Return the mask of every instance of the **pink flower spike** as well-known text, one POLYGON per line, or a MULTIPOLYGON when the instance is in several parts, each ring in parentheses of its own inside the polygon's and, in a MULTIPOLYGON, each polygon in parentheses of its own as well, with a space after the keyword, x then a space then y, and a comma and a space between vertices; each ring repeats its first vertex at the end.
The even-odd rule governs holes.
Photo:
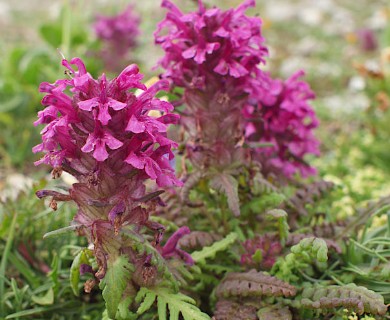
POLYGON ((45 82, 41 84, 40 88, 46 95, 41 102, 47 107, 38 113, 38 119, 35 124, 48 124, 42 131, 42 143, 35 147, 33 152, 45 152, 46 154, 42 160, 37 162, 61 166, 63 160, 75 166, 74 170, 84 172, 91 168, 80 168, 81 163, 85 163, 83 157, 88 159, 87 163, 91 162, 90 157, 82 154, 89 153, 98 164, 110 159, 110 171, 114 165, 116 170, 122 169, 121 173, 136 169, 143 172, 142 179, 151 179, 168 184, 175 185, 179 183, 173 175, 173 169, 165 165, 165 158, 177 144, 167 138, 167 130, 169 125, 178 122, 178 116, 170 113, 174 108, 169 102, 160 100, 155 97, 158 92, 169 88, 169 83, 166 79, 159 81, 149 88, 140 82, 143 77, 136 65, 130 65, 121 72, 118 77, 111 80, 107 79, 105 75, 96 80, 88 73, 81 59, 75 58, 70 61, 80 70, 74 70, 68 61, 64 59, 63 64, 72 71, 73 79, 61 79, 52 84, 45 82), (150 110, 161 111, 164 115, 158 118, 147 116, 150 110), (145 90, 138 97, 130 90, 139 89, 145 90), (168 151, 161 153, 161 146, 166 147, 168 151), (158 143, 160 148, 152 147, 158 143))

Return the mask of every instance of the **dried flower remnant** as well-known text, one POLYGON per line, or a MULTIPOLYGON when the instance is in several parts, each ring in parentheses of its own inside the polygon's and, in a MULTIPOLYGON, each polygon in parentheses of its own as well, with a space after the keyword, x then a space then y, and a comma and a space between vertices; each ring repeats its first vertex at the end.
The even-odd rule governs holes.
POLYGON ((114 16, 109 16, 97 15, 96 20, 93 27, 97 37, 103 44, 101 55, 108 69, 112 71, 118 71, 126 62, 126 58, 137 45, 137 38, 140 33, 139 27, 140 23, 140 18, 134 11, 133 6, 128 6, 124 11, 114 16))
POLYGON ((307 83, 300 79, 304 74, 303 70, 294 74, 286 81, 269 79, 269 87, 270 89, 265 96, 262 91, 260 95, 255 92, 251 95, 249 102, 244 112, 247 122, 245 130, 246 140, 252 142, 271 143, 273 146, 267 147, 255 148, 252 156, 271 170, 282 172, 285 176, 290 177, 298 172, 304 177, 315 174, 316 170, 305 162, 304 157, 309 154, 315 155, 319 155, 319 141, 314 137, 313 130, 318 126, 319 122, 313 110, 308 101, 314 99, 315 96, 307 83))
MULTIPOLYGON (((178 116, 170 113, 173 109, 172 105, 155 97, 156 93, 169 87, 164 79, 147 88, 141 81, 143 76, 136 65, 130 65, 115 78, 109 81, 104 74, 98 79, 94 79, 87 71, 81 59, 75 58, 70 61, 63 59, 62 64, 69 70, 70 79, 59 79, 54 84, 42 83, 39 90, 45 94, 42 103, 46 108, 38 114, 39 119, 35 124, 47 124, 42 131, 42 143, 33 148, 33 152, 45 152, 44 157, 35 164, 43 163, 72 174, 78 181, 70 189, 68 194, 47 190, 37 191, 38 198, 51 197, 53 201, 74 201, 79 208, 73 223, 77 224, 79 233, 86 236, 89 243, 93 245, 94 253, 98 266, 95 277, 99 279, 104 278, 109 264, 131 248, 131 239, 124 236, 120 230, 129 225, 132 233, 142 237, 141 227, 146 227, 155 233, 156 243, 160 240, 164 227, 149 220, 149 213, 156 205, 155 193, 158 197, 159 192, 147 194, 145 184, 149 180, 155 180, 159 187, 181 185, 169 163, 173 158, 172 148, 176 147, 176 143, 167 138, 167 129, 169 125, 178 121, 178 116), (164 114, 159 117, 148 116, 151 110, 156 110, 164 114), (135 89, 142 91, 139 95, 134 94, 135 89)), ((125 257, 130 262, 139 253, 135 252, 125 257)))

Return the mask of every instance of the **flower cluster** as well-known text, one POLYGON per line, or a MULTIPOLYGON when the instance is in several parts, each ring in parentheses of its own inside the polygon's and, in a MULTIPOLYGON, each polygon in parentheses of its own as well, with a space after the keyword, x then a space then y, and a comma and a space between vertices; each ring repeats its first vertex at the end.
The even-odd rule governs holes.
POLYGON ((77 172, 76 177, 87 174, 98 169, 101 164, 118 174, 126 175, 135 170, 143 176, 157 181, 159 186, 178 184, 169 162, 173 157, 172 148, 177 144, 166 137, 167 125, 177 122, 178 116, 169 112, 174 108, 170 103, 154 98, 155 94, 161 90, 167 89, 167 81, 161 81, 148 88, 140 82, 143 76, 139 73, 137 65, 131 65, 124 69, 118 77, 109 81, 104 74, 97 80, 92 78, 79 58, 74 58, 69 62, 63 59, 63 64, 68 70, 72 78, 60 80, 53 84, 42 83, 39 90, 47 94, 41 102, 46 108, 38 113, 39 118, 34 124, 47 124, 41 132, 43 142, 34 148, 33 152, 46 152, 45 156, 35 164, 45 163, 55 167, 65 167, 72 172, 77 172), (153 109, 165 114, 158 117, 148 115, 153 109), (130 89, 139 89, 143 92, 137 96, 130 89), (78 72, 73 69, 72 64, 78 66, 78 72), (72 93, 71 97, 64 91, 68 89, 72 93))
POLYGON ((244 11, 255 4, 254 0, 248 0, 236 8, 223 11, 218 8, 206 9, 200 0, 198 12, 184 14, 170 1, 164 0, 161 5, 169 10, 165 20, 160 23, 155 34, 156 42, 165 50, 165 55, 158 63, 167 70, 162 77, 172 80, 172 85, 185 88, 183 99, 187 106, 187 111, 182 118, 182 123, 186 128, 192 141, 197 141, 195 146, 188 148, 190 159, 201 166, 206 164, 195 153, 200 150, 204 153, 214 154, 219 160, 226 159, 225 155, 233 155, 235 147, 242 137, 241 110, 246 101, 247 95, 254 90, 255 85, 259 91, 258 79, 265 75, 258 68, 259 63, 264 63, 267 52, 261 32, 261 19, 246 16, 244 11))
POLYGON ((300 79, 304 74, 302 71, 297 72, 286 81, 269 79, 268 86, 270 89, 265 96, 262 92, 260 96, 252 94, 244 111, 247 122, 245 130, 246 140, 252 142, 271 143, 272 147, 266 147, 254 148, 253 157, 260 161, 264 166, 271 170, 275 169, 288 177, 290 177, 299 171, 303 177, 310 175, 315 174, 316 170, 308 165, 304 160, 305 155, 310 154, 319 155, 319 141, 314 137, 313 129, 317 127, 319 123, 314 111, 309 104, 309 100, 314 99, 315 96, 308 84, 300 79))
POLYGON ((147 88, 141 81, 142 77, 136 65, 131 65, 126 68, 114 79, 108 80, 104 74, 97 81, 87 71, 81 59, 75 58, 70 61, 62 60, 70 78, 58 80, 54 84, 42 83, 39 90, 46 94, 41 103, 47 107, 38 114, 39 119, 34 124, 47 124, 42 131, 42 143, 33 148, 33 152, 44 152, 45 156, 35 164, 45 163, 53 167, 53 177, 58 177, 63 169, 77 178, 78 183, 73 184, 68 195, 48 190, 37 191, 38 198, 52 197, 51 207, 56 210, 56 201, 75 201, 79 210, 73 221, 80 233, 85 235, 93 246, 99 269, 94 276, 98 279, 103 278, 107 269, 107 261, 114 259, 127 248, 131 247, 120 234, 122 227, 133 224, 135 232, 139 232, 143 226, 155 231, 155 245, 160 242, 164 227, 149 220, 149 216, 158 201, 156 198, 161 192, 146 193, 145 181, 156 180, 158 187, 182 184, 176 178, 170 163, 174 156, 171 150, 177 144, 167 138, 167 126, 178 121, 178 116, 171 113, 173 106, 167 102, 154 97, 158 91, 168 89, 168 81, 162 80, 147 88), (160 116, 152 116, 150 111, 157 112, 160 116))
POLYGON ((172 79, 175 85, 187 88, 197 88, 205 91, 210 86, 223 86, 222 82, 229 82, 235 79, 239 79, 241 84, 245 86, 247 78, 253 76, 258 64, 265 62, 264 58, 267 54, 267 50, 263 43, 264 39, 261 34, 261 22, 259 18, 249 17, 244 14, 245 10, 255 5, 254 0, 248 0, 237 8, 223 11, 218 8, 206 9, 200 0, 198 12, 185 14, 180 11, 175 5, 168 0, 164 0, 161 5, 170 11, 165 18, 159 25, 155 34, 157 43, 161 45, 166 54, 160 61, 161 66, 167 70, 164 76, 172 79), (160 35, 166 28, 168 35, 160 35), (217 80, 222 84, 212 83, 217 80))
POLYGON ((140 33, 139 27, 140 19, 134 12, 133 7, 128 6, 124 11, 114 16, 106 16, 98 15, 94 24, 93 27, 98 38, 103 42, 104 46, 102 54, 102 57, 105 61, 107 66, 114 70, 117 67, 118 63, 124 59, 131 49, 135 48, 137 41, 136 42, 137 37, 140 33))
POLYGON ((315 173, 315 170, 305 163, 304 158, 306 154, 318 154, 318 141, 314 138, 313 129, 319 125, 314 113, 307 101, 315 97, 308 85, 299 79, 302 73, 298 72, 286 81, 275 80, 258 67, 264 63, 267 52, 261 32, 261 22, 260 18, 245 16, 245 10, 255 5, 255 0, 247 0, 237 8, 223 11, 218 8, 206 9, 200 0, 198 12, 184 14, 168 0, 164 0, 162 5, 170 11, 159 25, 155 34, 157 43, 165 50, 165 56, 158 62, 166 70, 163 77, 171 80, 173 87, 184 87, 183 100, 186 106, 181 122, 189 135, 187 146, 188 158, 198 167, 227 167, 247 154, 241 147, 243 141, 272 143, 274 147, 262 148, 254 148, 252 157, 261 163, 264 169, 273 168, 289 177, 298 171, 305 176, 315 173))

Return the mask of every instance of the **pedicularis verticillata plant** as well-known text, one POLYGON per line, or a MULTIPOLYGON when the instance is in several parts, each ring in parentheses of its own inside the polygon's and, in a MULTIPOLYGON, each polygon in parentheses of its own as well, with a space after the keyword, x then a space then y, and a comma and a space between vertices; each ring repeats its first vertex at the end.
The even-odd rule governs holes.
MULTIPOLYGON (((33 152, 44 152, 45 156, 35 164, 45 163, 53 167, 53 178, 59 177, 62 171, 68 172, 78 180, 66 194, 48 190, 37 191, 38 198, 51 197, 51 207, 55 209, 58 201, 74 201, 78 207, 78 211, 72 223, 79 233, 85 236, 93 247, 93 252, 97 265, 97 270, 83 266, 82 271, 89 270, 95 277, 86 283, 86 291, 90 291, 95 283, 110 276, 104 283, 111 295, 117 295, 121 299, 124 290, 134 291, 133 287, 153 284, 159 282, 158 269, 158 259, 177 257, 192 265, 192 260, 190 256, 176 247, 178 239, 190 231, 185 227, 179 229, 162 249, 159 245, 164 230, 164 226, 149 220, 149 215, 154 209, 159 191, 147 193, 145 183, 154 181, 161 187, 182 184, 176 178, 170 163, 173 158, 172 148, 177 145, 166 136, 167 127, 178 121, 178 116, 171 113, 173 108, 171 104, 155 97, 158 91, 168 89, 168 83, 164 79, 147 88, 141 81, 142 77, 136 65, 131 65, 126 68, 114 80, 108 80, 104 74, 98 79, 93 79, 86 69, 81 59, 75 58, 69 62, 65 59, 61 62, 66 68, 70 79, 60 79, 53 84, 42 83, 39 90, 46 94, 41 103, 47 107, 38 114, 39 118, 36 124, 47 124, 42 131, 42 143, 33 148, 33 152), (145 227, 153 232, 154 238, 149 249, 146 248, 145 227), (155 109, 163 114, 158 117, 153 117, 148 114, 155 109), (133 271, 137 273, 131 279, 128 275, 133 271), (142 91, 137 96, 134 92, 135 89, 142 91), (144 248, 136 246, 143 243, 144 248), (111 281, 119 281, 118 288, 116 283, 111 281)), ((114 316, 120 299, 107 306, 110 316, 114 316)))
POLYGON ((217 8, 207 9, 200 0, 197 12, 185 14, 169 0, 163 0, 161 5, 169 11, 155 33, 156 41, 166 52, 158 64, 165 69, 160 81, 148 88, 141 82, 142 78, 136 65, 130 65, 111 81, 103 74, 98 80, 91 77, 81 59, 62 60, 68 78, 59 80, 53 84, 42 83, 39 90, 45 94, 42 103, 45 107, 35 124, 46 124, 42 132, 42 143, 34 148, 34 152, 45 152, 44 157, 36 163, 53 166, 52 176, 57 179, 63 170, 77 178, 67 194, 46 189, 37 192, 38 198, 49 197, 51 207, 56 210, 58 201, 74 201, 79 209, 69 227, 88 240, 89 247, 78 253, 71 267, 72 287, 77 295, 80 275, 91 274, 83 287, 89 293, 98 283, 107 306, 103 319, 152 319, 158 314, 159 319, 183 320, 206 320, 214 313, 214 320, 282 319, 312 319, 328 309, 346 307, 361 314, 365 312, 382 315, 386 312, 383 297, 365 288, 352 285, 328 285, 342 283, 327 265, 328 258, 333 260, 332 268, 345 264, 340 255, 342 248, 317 230, 329 230, 334 238, 336 223, 331 215, 330 221, 310 231, 307 227, 307 221, 318 219, 316 203, 334 184, 321 181, 298 189, 295 195, 286 198, 281 180, 285 182, 297 175, 306 176, 315 174, 315 170, 305 160, 306 154, 319 155, 319 141, 312 135, 319 122, 309 103, 315 97, 308 84, 301 79, 303 72, 299 71, 286 80, 274 79, 261 69, 268 53, 261 31, 261 19, 245 15, 246 10, 256 4, 253 0, 248 0, 236 8, 224 11, 217 8), (182 132, 184 184, 180 198, 175 196, 182 182, 176 178, 172 165, 176 143, 167 137, 168 126, 180 122, 182 132), (182 116, 173 113, 173 104, 155 97, 162 90, 171 92, 182 116), (167 224, 173 233, 162 246, 165 228, 161 223, 167 224), (160 188, 169 188, 169 198, 163 203, 160 188), (191 233, 189 227, 198 230, 191 233), (209 314, 203 313, 196 304, 209 314))
POLYGON ((274 168, 291 178, 296 171, 308 176, 316 171, 304 162, 304 156, 308 154, 318 154, 318 142, 311 131, 319 124, 308 101, 315 96, 306 82, 297 80, 304 72, 298 72, 285 82, 273 79, 259 67, 264 64, 268 53, 261 30, 261 20, 256 17, 248 17, 244 12, 249 8, 255 6, 255 0, 248 0, 236 8, 223 11, 217 8, 206 9, 200 0, 198 12, 186 14, 182 13, 172 2, 165 0, 162 5, 169 10, 165 20, 160 23, 156 32, 156 43, 161 45, 165 52, 165 57, 158 63, 167 70, 162 76, 170 80, 175 88, 183 88, 182 101, 187 106, 181 118, 181 124, 185 127, 189 137, 187 144, 188 157, 197 168, 211 167, 222 169, 241 162, 250 155, 266 166, 274 168), (245 152, 243 145, 245 141, 273 143, 271 147, 255 148, 250 152, 245 152))
POLYGON ((181 124, 186 133, 185 144, 186 154, 197 172, 186 178, 185 194, 200 179, 206 178, 210 181, 210 186, 226 194, 230 209, 236 215, 240 215, 237 177, 244 168, 261 167, 264 174, 275 172, 287 178, 292 178, 295 173, 300 173, 304 176, 314 174, 315 170, 305 162, 304 157, 308 154, 319 154, 319 143, 315 138, 312 131, 318 124, 315 114, 308 102, 314 95, 308 84, 297 79, 304 74, 300 71, 286 81, 275 80, 260 68, 265 64, 268 53, 261 30, 262 21, 256 17, 249 17, 244 12, 249 8, 255 6, 255 0, 248 0, 236 8, 223 11, 217 8, 207 9, 200 0, 198 12, 185 14, 169 0, 164 0, 161 5, 169 10, 165 20, 160 23, 155 33, 155 41, 165 50, 165 56, 159 61, 159 65, 167 70, 161 76, 170 80, 172 92, 177 92, 179 99, 176 103, 185 105, 181 118, 181 124))

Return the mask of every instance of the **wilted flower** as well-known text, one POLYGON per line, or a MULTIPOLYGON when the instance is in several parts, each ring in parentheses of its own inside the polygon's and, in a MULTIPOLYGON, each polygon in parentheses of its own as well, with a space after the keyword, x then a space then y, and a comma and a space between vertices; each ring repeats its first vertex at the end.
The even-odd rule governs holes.
POLYGON ((135 48, 137 43, 137 38, 140 33, 139 27, 140 21, 140 17, 136 15, 132 7, 133 6, 128 6, 124 11, 114 16, 108 16, 98 15, 93 26, 97 37, 103 42, 102 57, 105 61, 107 67, 113 71, 123 66, 121 64, 125 63, 124 60, 131 50, 135 48))
POLYGON ((167 125, 177 122, 178 116, 170 113, 173 108, 170 103, 155 98, 156 93, 169 87, 164 79, 147 88, 141 81, 142 77, 136 65, 131 65, 126 68, 114 79, 108 80, 104 74, 97 81, 87 71, 81 59, 75 58, 69 62, 64 59, 62 63, 67 69, 71 79, 60 79, 53 84, 42 83, 39 90, 46 94, 41 103, 47 108, 39 113, 39 119, 35 124, 47 124, 42 131, 42 143, 34 148, 34 152, 44 152, 45 156, 35 164, 45 163, 52 166, 54 170, 53 177, 57 177, 61 170, 68 172, 77 178, 78 182, 74 184, 67 194, 46 190, 37 191, 37 197, 52 197, 52 207, 55 208, 55 201, 75 201, 79 210, 73 221, 80 233, 86 235, 90 243, 94 245, 94 250, 99 269, 94 276, 103 279, 107 266, 107 260, 113 255, 117 255, 122 248, 129 245, 120 234, 122 227, 128 225, 135 226, 134 232, 138 232, 143 225, 156 232, 156 238, 158 242, 164 227, 149 220, 148 202, 152 208, 156 206, 154 193, 146 194, 145 184, 146 180, 156 180, 158 186, 169 186, 182 184, 176 178, 170 164, 173 154, 171 150, 177 144, 167 138, 167 125), (156 109, 163 114, 155 118, 148 114, 156 109), (134 94, 136 89, 142 92, 138 95, 134 94))

